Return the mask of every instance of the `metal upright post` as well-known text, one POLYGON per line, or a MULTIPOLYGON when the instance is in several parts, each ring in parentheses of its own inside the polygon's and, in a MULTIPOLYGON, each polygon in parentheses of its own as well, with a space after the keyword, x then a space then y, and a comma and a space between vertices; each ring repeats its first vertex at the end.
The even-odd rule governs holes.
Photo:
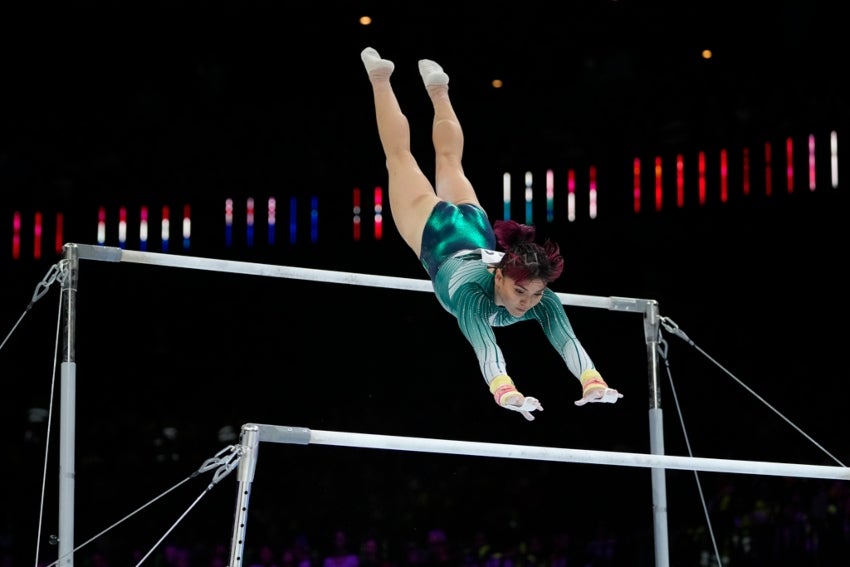
POLYGON ((60 389, 60 439, 59 458, 58 565, 68 567, 73 566, 74 530, 75 451, 76 390, 75 334, 76 316, 76 297, 78 277, 79 259, 78 251, 75 245, 64 245, 64 255, 68 271, 62 283, 62 296, 63 336, 60 389))
MULTIPOLYGON (((644 328, 647 348, 650 395, 649 421, 650 431, 650 453, 660 455, 664 455, 663 418, 660 400, 658 343, 660 336, 660 325, 657 301, 649 301, 646 305, 646 310, 644 316, 644 328)), ((653 509, 655 563, 656 567, 669 567, 669 555, 665 468, 651 468, 651 474, 653 509)))

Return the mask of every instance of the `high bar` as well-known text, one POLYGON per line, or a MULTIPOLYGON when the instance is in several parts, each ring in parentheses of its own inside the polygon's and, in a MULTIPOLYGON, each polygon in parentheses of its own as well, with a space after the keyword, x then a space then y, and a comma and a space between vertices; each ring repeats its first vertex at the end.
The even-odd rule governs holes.
MULTIPOLYGON (((138 251, 100 245, 70 243, 65 245, 66 253, 70 249, 74 250, 78 258, 110 262, 123 262, 227 273, 312 281, 433 293, 433 287, 429 280, 295 267, 240 261, 206 258, 194 256, 138 251)), ((650 306, 655 304, 654 300, 619 297, 608 297, 556 292, 562 304, 606 309, 610 310, 645 313, 650 306)))
POLYGON ((401 451, 436 453, 516 459, 581 463, 647 468, 656 468, 759 475, 827 479, 850 480, 850 468, 846 467, 676 456, 608 451, 602 451, 453 440, 314 430, 304 428, 257 424, 245 424, 242 429, 256 431, 260 442, 328 445, 401 451))

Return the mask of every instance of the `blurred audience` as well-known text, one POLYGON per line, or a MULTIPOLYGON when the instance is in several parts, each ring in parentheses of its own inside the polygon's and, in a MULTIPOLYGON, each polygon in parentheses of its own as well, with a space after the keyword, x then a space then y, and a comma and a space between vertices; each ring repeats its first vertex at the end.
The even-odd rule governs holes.
MULTIPOLYGON (((653 560, 652 533, 642 526, 638 532, 613 528, 617 524, 598 521, 589 526, 576 524, 571 528, 558 521, 540 530, 523 532, 515 527, 499 531, 489 526, 471 527, 448 517, 443 524, 423 530, 392 526, 383 533, 364 523, 363 533, 338 528, 327 533, 294 533, 290 541, 262 541, 244 548, 244 567, 620 567, 651 564, 653 560), (310 541, 328 541, 325 545, 313 546, 310 541)), ((782 485, 753 483, 744 494, 737 484, 723 485, 707 503, 723 567, 744 567, 770 565, 774 567, 845 567, 850 553, 850 485, 845 481, 817 481, 789 478, 782 485)), ((141 564, 181 567, 226 567, 229 560, 229 548, 225 543, 197 541, 192 547, 166 542, 141 564)), ((715 567, 719 564, 706 526, 670 524, 668 537, 671 555, 676 564, 715 567)), ((92 567, 106 567, 123 564, 122 557, 131 555, 135 565, 141 556, 139 550, 124 551, 110 548, 115 558, 102 550, 77 552, 79 564, 92 567)), ((15 560, 9 538, 0 536, 0 567, 27 563, 15 560)), ((286 533, 277 529, 268 533, 286 533)))

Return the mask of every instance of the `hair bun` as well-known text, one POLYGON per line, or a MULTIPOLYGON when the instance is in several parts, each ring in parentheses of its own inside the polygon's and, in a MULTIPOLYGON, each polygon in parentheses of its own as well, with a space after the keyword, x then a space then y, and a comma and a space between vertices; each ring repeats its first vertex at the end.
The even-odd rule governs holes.
POLYGON ((497 242, 504 250, 506 250, 520 243, 534 242, 536 234, 536 230, 534 226, 530 225, 521 224, 513 220, 499 220, 494 223, 493 227, 497 242))

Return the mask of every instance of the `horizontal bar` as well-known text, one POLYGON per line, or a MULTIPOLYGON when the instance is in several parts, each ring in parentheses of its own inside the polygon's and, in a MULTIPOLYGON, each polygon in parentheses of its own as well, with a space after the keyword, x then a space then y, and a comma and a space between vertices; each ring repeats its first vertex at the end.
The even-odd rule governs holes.
MULTIPOLYGON (((65 244, 76 248, 79 259, 86 259, 113 262, 123 262, 228 273, 313 281, 424 292, 433 292, 433 287, 429 280, 293 267, 161 253, 136 251, 97 245, 65 244)), ((600 308, 617 311, 628 311, 644 313, 654 301, 650 300, 616 297, 605 297, 555 292, 563 304, 567 305, 600 308)))
POLYGON ((850 468, 845 467, 704 458, 607 451, 600 451, 451 440, 326 431, 284 426, 249 424, 243 427, 257 428, 260 441, 279 443, 328 445, 391 450, 493 457, 516 459, 581 463, 635 467, 672 469, 774 476, 846 480, 850 480, 850 468))

